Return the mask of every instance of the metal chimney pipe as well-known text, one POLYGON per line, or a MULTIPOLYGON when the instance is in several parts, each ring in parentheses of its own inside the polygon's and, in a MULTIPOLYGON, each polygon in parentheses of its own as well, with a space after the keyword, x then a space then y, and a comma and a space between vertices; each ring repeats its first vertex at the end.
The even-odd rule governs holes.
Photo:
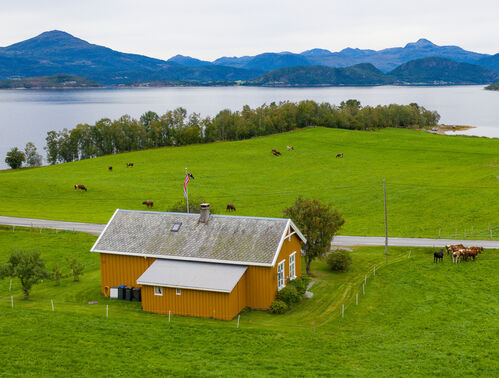
POLYGON ((203 223, 207 223, 209 221, 210 215, 210 204, 208 203, 204 203, 200 204, 200 215, 199 222, 203 223))

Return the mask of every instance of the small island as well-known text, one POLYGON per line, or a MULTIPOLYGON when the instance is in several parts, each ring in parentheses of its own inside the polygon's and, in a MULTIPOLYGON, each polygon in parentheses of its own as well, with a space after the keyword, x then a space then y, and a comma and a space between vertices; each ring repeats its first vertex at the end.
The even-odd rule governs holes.
POLYGON ((485 87, 486 90, 490 90, 497 91, 499 90, 499 82, 498 82, 491 84, 485 87))
POLYGON ((66 89, 89 88, 94 88, 101 87, 101 84, 79 76, 66 74, 57 74, 57 75, 26 78, 21 78, 5 80, 0 80, 0 89, 66 89))

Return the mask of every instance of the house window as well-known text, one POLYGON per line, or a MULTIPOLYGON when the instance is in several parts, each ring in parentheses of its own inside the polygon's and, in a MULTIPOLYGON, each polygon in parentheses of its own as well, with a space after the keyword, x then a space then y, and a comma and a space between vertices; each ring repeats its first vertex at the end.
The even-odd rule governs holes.
POLYGON ((162 296, 163 294, 163 292, 162 287, 156 286, 154 286, 154 295, 162 296))
POLYGON ((284 260, 280 262, 277 267, 277 276, 278 286, 278 290, 280 290, 285 287, 285 260, 284 260))
POLYGON ((172 226, 170 231, 173 232, 177 232, 179 231, 182 224, 182 222, 175 222, 172 226))
POLYGON ((177 288, 176 291, 176 295, 181 295, 181 289, 177 288))
POLYGON ((293 252, 289 257, 289 274, 290 280, 292 280, 296 278, 295 261, 296 252, 293 252))

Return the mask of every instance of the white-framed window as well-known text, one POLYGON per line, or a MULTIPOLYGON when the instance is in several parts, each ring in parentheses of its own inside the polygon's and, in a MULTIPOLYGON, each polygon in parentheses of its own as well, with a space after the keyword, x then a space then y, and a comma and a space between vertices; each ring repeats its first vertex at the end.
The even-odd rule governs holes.
POLYGON ((295 261, 296 252, 293 252, 289 257, 289 276, 290 280, 292 280, 296 278, 296 274, 295 261))
POLYGON ((154 286, 154 295, 162 296, 163 294, 163 292, 162 287, 156 286, 154 286))
POLYGON ((277 276, 278 290, 280 290, 285 287, 285 260, 279 262, 277 268, 277 276))
POLYGON ((176 290, 176 295, 181 295, 181 290, 182 289, 178 288, 176 290))

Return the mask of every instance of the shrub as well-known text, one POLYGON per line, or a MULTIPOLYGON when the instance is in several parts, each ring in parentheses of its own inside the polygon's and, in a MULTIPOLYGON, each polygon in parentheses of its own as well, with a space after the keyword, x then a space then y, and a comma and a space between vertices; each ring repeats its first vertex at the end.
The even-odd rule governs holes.
POLYGON ((352 260, 349 252, 343 249, 339 249, 334 252, 331 252, 327 257, 327 262, 331 269, 331 270, 336 271, 343 272, 348 270, 351 264, 352 260))
POLYGON ((308 276, 304 276, 297 278, 289 282, 290 285, 294 286, 300 295, 302 295, 306 292, 310 279, 308 276))
POLYGON ((288 309, 288 306, 284 301, 280 300, 274 300, 270 306, 270 312, 276 314, 281 314, 285 313, 288 309))
POLYGON ((60 269, 59 264, 58 264, 53 268, 52 273, 52 280, 54 280, 55 285, 58 286, 60 285, 60 280, 63 276, 63 275, 60 269))
POLYGON ((25 154, 16 147, 14 147, 8 152, 6 156, 5 161, 12 169, 17 169, 21 167, 22 165, 26 160, 25 154))
POLYGON ((284 302, 289 306, 294 303, 298 303, 301 299, 301 296, 294 285, 289 285, 277 292, 277 299, 280 300, 284 302))
POLYGON ((66 258, 66 260, 71 270, 71 272, 74 278, 74 281, 79 281, 80 274, 81 275, 83 275, 84 268, 83 264, 78 262, 76 258, 66 258))

